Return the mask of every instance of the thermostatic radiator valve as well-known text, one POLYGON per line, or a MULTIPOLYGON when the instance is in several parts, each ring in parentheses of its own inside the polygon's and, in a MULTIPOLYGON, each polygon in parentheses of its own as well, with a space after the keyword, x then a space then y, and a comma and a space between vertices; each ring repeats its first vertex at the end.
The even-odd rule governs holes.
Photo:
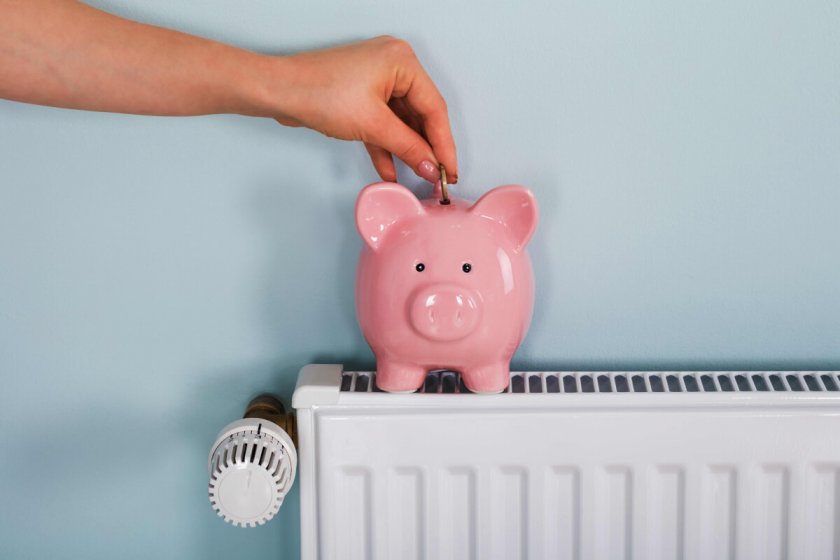
POLYGON ((228 425, 218 435, 208 459, 209 481, 209 499, 216 512, 228 522, 241 527, 262 525, 277 513, 295 478, 297 465, 295 417, 286 413, 282 403, 272 395, 261 395, 251 401, 243 418, 228 425))

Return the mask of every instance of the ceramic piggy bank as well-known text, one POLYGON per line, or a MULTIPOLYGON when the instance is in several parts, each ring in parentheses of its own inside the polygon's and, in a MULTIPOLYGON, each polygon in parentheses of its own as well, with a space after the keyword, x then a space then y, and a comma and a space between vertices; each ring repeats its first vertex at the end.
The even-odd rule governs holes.
POLYGON ((356 288, 357 313, 362 332, 376 355, 378 387, 387 392, 410 392, 419 389, 430 369, 458 370, 467 388, 476 393, 497 393, 509 386, 509 362, 527 331, 533 309, 533 276, 526 247, 537 225, 538 211, 532 192, 521 186, 503 186, 490 191, 473 204, 452 197, 450 205, 442 204, 438 196, 420 201, 410 190, 396 183, 376 183, 363 188, 356 203, 356 226, 364 242, 359 261, 356 288))

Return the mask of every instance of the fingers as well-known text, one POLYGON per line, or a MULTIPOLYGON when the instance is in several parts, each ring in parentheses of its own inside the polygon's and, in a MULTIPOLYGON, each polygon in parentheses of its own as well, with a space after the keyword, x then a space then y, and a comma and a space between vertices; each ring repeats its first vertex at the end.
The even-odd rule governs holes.
POLYGON ((416 72, 405 94, 405 99, 413 110, 419 115, 423 122, 423 129, 436 157, 439 162, 443 163, 452 182, 457 182, 458 170, 455 144, 450 125, 446 103, 433 82, 418 61, 416 65, 416 72))
POLYGON ((365 147, 377 172, 383 181, 396 182, 397 178, 396 171, 391 154, 382 148, 365 142, 365 147))
POLYGON ((425 136, 424 123, 420 117, 410 106, 404 97, 392 97, 388 103, 389 106, 396 115, 420 135, 425 136))
MULTIPOLYGON (((420 176, 434 183, 439 177, 436 165, 437 159, 432 148, 424 138, 399 118, 387 105, 383 104, 376 118, 372 119, 371 124, 364 138, 366 143, 371 144, 397 157, 404 162, 420 176)), ((378 162, 385 162, 380 154, 374 163, 376 167, 378 162)))

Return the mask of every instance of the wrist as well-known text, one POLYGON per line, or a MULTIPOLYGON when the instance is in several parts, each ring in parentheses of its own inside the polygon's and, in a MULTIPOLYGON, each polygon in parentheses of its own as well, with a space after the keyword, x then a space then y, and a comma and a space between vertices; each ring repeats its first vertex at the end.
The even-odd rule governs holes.
POLYGON ((254 54, 250 66, 248 77, 243 85, 243 96, 245 100, 243 114, 269 118, 294 120, 296 112, 294 108, 296 104, 295 98, 299 96, 299 90, 295 84, 300 72, 297 62, 294 57, 286 56, 275 56, 254 54))

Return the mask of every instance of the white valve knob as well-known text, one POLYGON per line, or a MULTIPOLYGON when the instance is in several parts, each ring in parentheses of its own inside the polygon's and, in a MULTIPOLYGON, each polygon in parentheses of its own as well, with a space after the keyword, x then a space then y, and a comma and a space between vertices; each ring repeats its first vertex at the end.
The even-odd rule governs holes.
POLYGON ((209 498, 216 512, 228 522, 241 527, 262 525, 277 513, 294 480, 297 464, 297 454, 291 437, 275 423, 265 419, 252 417, 236 421, 228 425, 218 436, 208 459, 209 480, 209 498))

